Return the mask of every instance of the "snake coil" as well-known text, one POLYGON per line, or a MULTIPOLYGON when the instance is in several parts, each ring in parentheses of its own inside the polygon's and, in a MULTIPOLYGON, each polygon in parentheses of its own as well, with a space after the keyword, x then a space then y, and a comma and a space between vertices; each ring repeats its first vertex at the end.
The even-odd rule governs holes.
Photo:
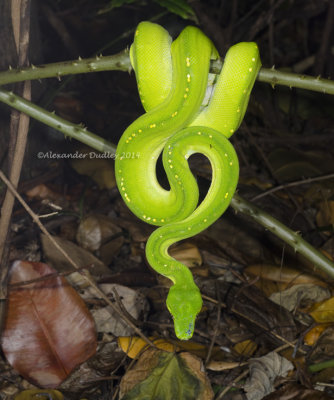
POLYGON ((208 83, 210 59, 219 57, 217 51, 210 40, 197 27, 187 26, 174 42, 162 26, 148 22, 141 22, 137 28, 130 52, 131 63, 135 71, 140 98, 146 113, 133 122, 125 131, 120 140, 117 149, 115 168, 117 184, 124 201, 134 214, 145 222, 159 226, 149 238, 146 248, 146 256, 151 266, 159 273, 169 278, 173 283, 167 298, 167 306, 173 317, 176 336, 180 339, 187 340, 192 337, 196 318, 202 307, 202 298, 189 269, 168 254, 168 248, 175 242, 195 235, 207 228, 221 216, 229 205, 237 185, 239 169, 237 156, 228 138, 238 129, 247 108, 250 93, 261 65, 256 43, 241 42, 231 47, 226 55, 223 67, 208 105, 202 107, 208 83), (212 169, 212 181, 205 199, 198 205, 198 186, 189 168, 187 160, 193 153, 202 153, 209 159, 212 169), (156 162, 163 151, 163 163, 171 189, 166 190, 160 186, 156 174, 156 162))

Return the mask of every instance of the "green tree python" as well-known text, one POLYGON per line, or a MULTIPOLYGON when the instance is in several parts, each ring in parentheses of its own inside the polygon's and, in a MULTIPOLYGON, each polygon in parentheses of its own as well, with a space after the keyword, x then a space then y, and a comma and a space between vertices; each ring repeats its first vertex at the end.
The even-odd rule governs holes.
POLYGON ((227 52, 221 72, 207 106, 201 107, 207 89, 210 60, 218 58, 218 53, 210 40, 197 27, 187 26, 173 43, 166 29, 156 24, 142 21, 137 28, 130 52, 131 63, 135 71, 140 98, 146 112, 131 124, 122 135, 117 148, 115 171, 117 184, 124 201, 133 213, 145 222, 159 226, 149 238, 146 247, 146 257, 154 270, 170 279, 173 283, 167 297, 167 307, 173 317, 176 336, 183 341, 192 337, 196 318, 202 307, 202 298, 189 269, 168 254, 168 248, 174 243, 197 234, 207 228, 221 216, 229 205, 237 185, 239 169, 236 153, 228 138, 238 129, 247 108, 250 93, 261 65, 257 44, 250 42, 242 42, 231 47, 227 52), (188 166, 188 158, 195 153, 201 153, 209 159, 212 169, 212 180, 207 195, 198 206, 199 194, 197 183, 188 166), (156 164, 161 151, 165 171, 171 188, 167 191, 159 184, 156 174, 156 164))

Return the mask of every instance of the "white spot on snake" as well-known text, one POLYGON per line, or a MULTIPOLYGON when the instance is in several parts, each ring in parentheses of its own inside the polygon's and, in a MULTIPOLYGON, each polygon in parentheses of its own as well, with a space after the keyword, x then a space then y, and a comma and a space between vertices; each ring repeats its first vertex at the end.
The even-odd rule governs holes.
POLYGON ((232 160, 229 164, 231 167, 233 164, 232 160))
POLYGON ((138 133, 141 133, 143 131, 140 129, 138 129, 138 133))
POLYGON ((206 217, 203 221, 204 222, 206 223, 207 221, 206 217))
POLYGON ((190 59, 188 56, 186 59, 186 66, 189 67, 190 67, 190 59))
POLYGON ((229 155, 226 153, 223 155, 226 157, 229 155))
POLYGON ((252 72, 253 69, 251 68, 249 68, 249 72, 252 72))
POLYGON ((209 135, 209 138, 212 139, 212 135, 209 135))
POLYGON ((189 230, 191 230, 191 227, 186 228, 189 230))
POLYGON ((240 113, 240 108, 238 108, 237 111, 237 113, 240 113))
POLYGON ((154 219, 151 221, 156 222, 157 221, 156 218, 152 218, 154 219))
POLYGON ((190 74, 187 74, 187 82, 190 82, 191 81, 191 77, 190 74))
POLYGON ((173 161, 170 159, 167 161, 170 163, 173 161))
POLYGON ((150 128, 155 128, 156 126, 155 122, 154 124, 152 124, 151 123, 150 128))
POLYGON ((198 136, 199 135, 203 134, 201 132, 197 132, 198 136))
MULTIPOLYGON (((165 220, 163 219, 161 219, 161 222, 165 222, 165 220)), ((162 235, 161 236, 162 238, 162 235)))
POLYGON ((256 61, 255 57, 253 57, 252 60, 254 63, 256 61))
POLYGON ((229 194, 227 193, 229 192, 227 192, 224 197, 225 197, 226 200, 229 194))
POLYGON ((235 131, 232 129, 230 129, 230 132, 233 133, 235 131))
POLYGON ((175 178, 178 179, 179 178, 178 175, 175 175, 175 178))

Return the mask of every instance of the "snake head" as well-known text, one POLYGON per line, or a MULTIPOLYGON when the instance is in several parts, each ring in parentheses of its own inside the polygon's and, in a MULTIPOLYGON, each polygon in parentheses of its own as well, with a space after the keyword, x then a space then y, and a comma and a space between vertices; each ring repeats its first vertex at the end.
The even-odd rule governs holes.
POLYGON ((195 285, 191 288, 179 287, 175 285, 170 288, 166 303, 168 308, 174 319, 174 327, 176 336, 181 340, 189 340, 192 336, 194 331, 196 315, 200 312, 202 305, 202 300, 199 289, 195 285))

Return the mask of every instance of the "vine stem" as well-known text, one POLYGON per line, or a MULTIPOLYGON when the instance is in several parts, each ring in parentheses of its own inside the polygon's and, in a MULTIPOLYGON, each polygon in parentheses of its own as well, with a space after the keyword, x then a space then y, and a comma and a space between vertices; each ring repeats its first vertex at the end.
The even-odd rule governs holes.
POLYGON ((303 239, 299 233, 293 231, 266 212, 241 197, 236 193, 231 201, 231 205, 234 210, 250 216, 254 220, 270 231, 275 235, 291 246, 294 250, 302 255, 317 267, 324 271, 330 276, 334 278, 334 263, 323 254, 303 239))
MULTIPOLYGON (((129 57, 129 51, 126 49, 112 56, 97 56, 93 58, 82 59, 36 66, 32 65, 31 67, 14 69, 10 68, 6 71, 0 72, 0 85, 3 85, 28 80, 33 80, 47 78, 56 78, 60 79, 66 75, 117 70, 130 72, 132 68, 129 57)), ((277 70, 274 68, 261 68, 257 80, 263 82, 269 83, 273 87, 280 85, 299 88, 329 94, 334 94, 334 81, 327 79, 282 71, 277 70)), ((210 72, 219 74, 222 67, 222 60, 212 61, 210 72)))
POLYGON ((109 153, 111 156, 115 154, 117 147, 110 142, 87 130, 84 126, 71 123, 53 113, 46 110, 21 97, 16 95, 11 92, 1 89, 0 90, 0 101, 18 110, 43 123, 61 132, 65 135, 75 139, 89 146, 98 151, 109 153))
POLYGON ((88 73, 114 70, 125 71, 131 71, 132 68, 129 57, 129 51, 126 49, 112 56, 98 56, 91 58, 74 60, 63 62, 53 63, 37 66, 32 65, 31 67, 14 69, 10 67, 7 71, 0 72, 0 85, 3 85, 28 80, 32 80, 48 78, 56 78, 60 80, 63 76, 74 74, 88 73))

